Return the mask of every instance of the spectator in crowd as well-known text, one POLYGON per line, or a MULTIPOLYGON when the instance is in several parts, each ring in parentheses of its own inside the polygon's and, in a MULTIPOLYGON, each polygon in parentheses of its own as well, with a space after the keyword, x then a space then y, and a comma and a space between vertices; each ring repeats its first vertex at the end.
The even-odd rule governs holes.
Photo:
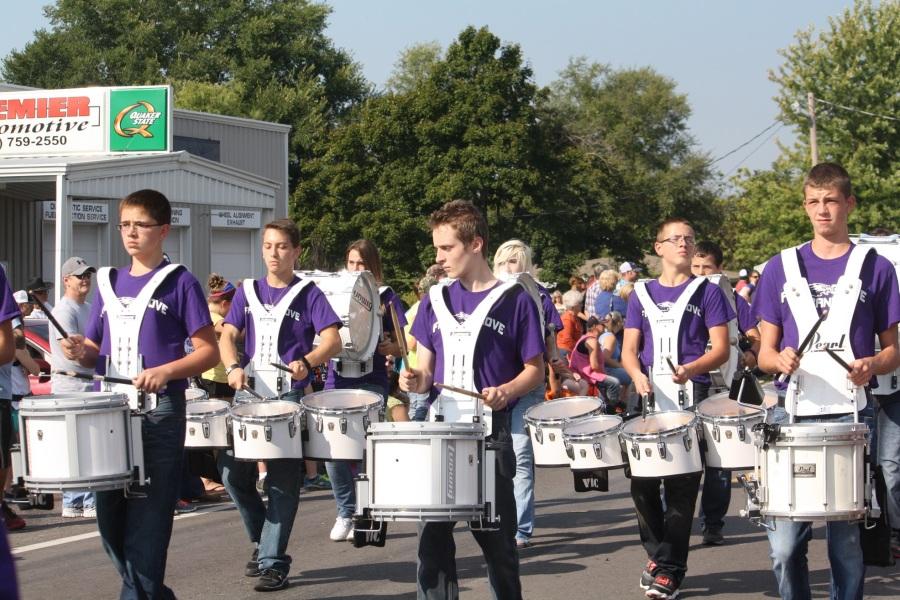
MULTIPOLYGON (((40 301, 48 310, 52 311, 53 307, 49 302, 49 290, 53 287, 52 283, 45 282, 39 275, 26 285, 25 290, 27 294, 32 295, 40 301)), ((39 307, 35 307, 30 318, 41 319, 47 319, 46 314, 39 307)))
POLYGON ((639 266, 635 266, 631 262, 625 261, 619 267, 619 272, 620 278, 617 284, 616 291, 618 291, 627 284, 634 284, 639 279, 639 275, 642 270, 639 266))
POLYGON ((572 370, 600 390, 610 408, 618 408, 620 401, 620 381, 606 373, 604 369, 604 358, 602 349, 598 339, 604 330, 603 322, 596 317, 590 317, 587 322, 586 331, 576 344, 569 358, 569 365, 572 370))
POLYGON ((599 318, 608 314, 613 311, 617 311, 625 315, 627 308, 626 302, 620 296, 615 293, 618 277, 617 273, 611 269, 607 269, 600 274, 598 278, 598 283, 600 287, 600 292, 597 297, 593 307, 587 307, 587 310, 592 311, 592 315, 599 318))
POLYGON ((584 310, 587 316, 594 316, 594 307, 598 296, 601 290, 599 282, 600 275, 606 270, 604 266, 600 264, 594 265, 594 274, 591 279, 591 283, 587 286, 583 300, 584 304, 584 310))
POLYGON ((624 328, 624 317, 619 311, 612 311, 602 319, 605 329, 600 335, 598 340, 603 351, 604 369, 607 375, 616 378, 621 386, 620 395, 621 405, 626 409, 634 408, 631 404, 631 378, 627 373, 621 363, 621 344, 619 337, 624 328))
MULTIPOLYGON (((410 331, 422 299, 429 292, 430 288, 447 276, 440 264, 435 264, 428 268, 425 275, 417 282, 416 289, 417 300, 406 312, 407 323, 404 327, 404 334, 406 338, 408 352, 406 368, 417 368, 417 340, 411 335, 410 331)), ((406 394, 408 398, 409 420, 420 421, 425 421, 427 417, 429 393, 410 392, 406 394)))
POLYGON ((554 306, 557 310, 557 312, 561 315, 566 311, 565 306, 563 300, 563 294, 558 290, 554 290, 551 295, 551 299, 553 302, 554 306))
POLYGON ((629 298, 634 289, 634 284, 629 282, 622 286, 617 292, 619 296, 626 304, 626 309, 629 298))
POLYGON ((752 301, 752 295, 755 290, 761 274, 757 270, 753 270, 747 278, 747 283, 739 289, 736 288, 736 292, 749 303, 752 301))
POLYGON ((746 268, 741 268, 738 274, 738 280, 736 284, 734 289, 736 293, 740 293, 744 287, 748 285, 749 281, 749 274, 746 268))
POLYGON ((569 280, 570 288, 579 291, 583 293, 586 291, 586 282, 582 277, 577 275, 573 275, 569 280))
MULTIPOLYGON (((207 302, 216 335, 216 340, 220 338, 227 314, 230 309, 236 290, 235 286, 230 282, 226 281, 221 275, 212 272, 208 279, 208 291, 207 302)), ((220 360, 216 366, 202 374, 200 380, 201 387, 213 398, 234 398, 235 390, 228 383, 225 364, 220 360)))
POLYGON ((565 309, 561 316, 563 326, 561 331, 557 335, 557 345, 561 359, 568 360, 568 356, 572 351, 576 342, 580 339, 583 334, 583 329, 579 314, 582 308, 583 295, 575 289, 571 289, 563 295, 563 302, 565 309))

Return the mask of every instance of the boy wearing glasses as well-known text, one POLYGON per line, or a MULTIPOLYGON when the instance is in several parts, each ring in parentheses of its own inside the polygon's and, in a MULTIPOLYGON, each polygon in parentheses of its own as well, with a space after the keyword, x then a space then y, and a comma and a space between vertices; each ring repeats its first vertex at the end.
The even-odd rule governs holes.
POLYGON ((163 243, 170 230, 171 208, 166 196, 154 190, 141 190, 124 197, 119 206, 122 243, 131 260, 130 267, 101 269, 97 275, 99 292, 94 298, 85 334, 72 334, 59 342, 66 357, 103 373, 131 379, 133 385, 115 389, 134 398, 138 389, 149 395, 142 423, 145 472, 150 484, 141 490, 147 495, 126 497, 122 490, 97 492, 96 506, 98 523, 103 546, 123 580, 120 598, 175 598, 173 591, 164 585, 166 557, 181 478, 185 431, 185 393, 188 377, 196 376, 218 363, 219 355, 206 301, 198 280, 182 266, 169 263, 163 256, 163 243), (190 339, 195 352, 185 355, 184 339, 190 339))
MULTIPOLYGON (((625 324, 622 362, 640 397, 653 393, 656 411, 688 410, 708 395, 710 383, 708 372, 726 361, 729 352, 727 322, 736 317, 721 289, 706 279, 692 277, 691 264, 695 240, 693 228, 687 220, 671 217, 659 226, 654 248, 662 260, 660 277, 655 280, 638 282, 630 298, 625 324), (711 350, 706 353, 707 341, 711 342, 711 350)), ((649 557, 639 583, 648 598, 674 599, 686 572, 691 527, 701 474, 697 473, 664 478, 631 478, 631 493, 636 509, 641 539, 649 557), (664 481, 665 511, 660 496, 660 489, 664 481)))
MULTIPOLYGON (((67 334, 83 334, 86 330, 92 304, 86 301, 91 288, 91 276, 97 270, 80 257, 71 257, 62 264, 61 273, 64 294, 51 312, 67 334)), ((92 375, 93 370, 82 366, 76 361, 67 359, 60 344, 63 334, 50 324, 48 334, 51 351, 51 393, 56 394, 67 392, 80 392, 93 390, 95 385, 91 382, 64 375, 58 371, 73 371, 92 375)), ((67 518, 87 517, 92 518, 96 517, 94 493, 88 492, 64 492, 62 517, 67 518)))

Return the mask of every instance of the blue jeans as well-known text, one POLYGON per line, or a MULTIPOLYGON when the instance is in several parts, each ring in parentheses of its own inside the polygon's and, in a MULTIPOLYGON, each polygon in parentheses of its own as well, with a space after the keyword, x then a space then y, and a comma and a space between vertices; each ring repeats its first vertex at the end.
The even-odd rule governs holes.
POLYGON ((607 375, 602 382, 597 383, 598 388, 602 390, 609 405, 615 405, 619 403, 621 387, 620 382, 617 378, 609 374, 607 375))
POLYGON ((120 490, 96 492, 97 522, 103 546, 122 578, 121 599, 174 599, 175 595, 164 583, 167 552, 172 530, 174 511, 180 485, 185 433, 185 409, 183 392, 175 392, 159 396, 157 408, 144 417, 142 430, 145 471, 150 483, 144 490, 146 497, 128 497, 120 490))
MULTIPOLYGON (((492 598, 496 600, 521 600, 521 589, 518 552, 515 541, 516 524, 512 516, 516 510, 512 479, 515 468, 515 459, 510 438, 510 411, 494 411, 493 416, 493 432, 490 439, 497 440, 495 489, 496 497, 496 513, 500 521, 500 529, 495 531, 471 531, 482 550, 487 569, 492 598)), ((417 561, 417 600, 456 600, 459 596, 458 578, 456 567, 453 531, 456 524, 452 522, 429 522, 418 524, 419 539, 417 561)))
POLYGON ((411 421, 426 421, 429 407, 428 402, 429 394, 425 393, 408 392, 408 396, 410 400, 409 413, 409 417, 411 421))
POLYGON ((511 429, 512 443, 516 459, 516 470, 513 482, 517 519, 516 539, 527 540, 532 537, 534 522, 534 456, 530 438, 525 430, 524 413, 531 407, 544 401, 544 387, 543 383, 518 400, 511 410, 511 429))
MULTIPOLYGON (((768 522, 775 530, 767 529, 773 563, 773 568, 778 584, 780 596, 785 600, 809 600, 811 596, 807 555, 808 543, 812 536, 812 523, 775 519, 768 522)), ((831 600, 860 600, 863 595, 865 568, 860 540, 859 523, 850 521, 829 521, 826 525, 828 555, 831 568, 831 600)), ((798 418, 796 422, 853 422, 852 414, 838 417, 822 417, 798 418)), ((787 421, 787 414, 783 408, 777 407, 773 409, 773 423, 783 423, 787 421)))
POLYGON ((64 507, 75 508, 94 508, 96 503, 94 492, 63 492, 62 497, 64 507))
MULTIPOLYGON (((268 505, 264 503, 256 488, 257 474, 257 461, 236 460, 233 451, 229 450, 218 452, 218 466, 224 486, 237 507, 248 535, 258 549, 258 561, 260 569, 275 569, 287 575, 292 559, 286 552, 299 503, 299 495, 303 480, 304 464, 302 459, 278 459, 265 461, 267 473, 265 480, 268 496, 268 505)), ((302 395, 298 390, 281 399, 297 400, 302 395)))
POLYGON ((886 507, 891 527, 895 529, 900 529, 900 391, 884 396, 876 396, 878 403, 878 409, 876 414, 877 450, 877 463, 881 466, 886 486, 886 507))
MULTIPOLYGON (((355 511, 356 505, 354 474, 351 467, 353 463, 345 461, 341 462, 326 461, 325 465, 331 484, 337 507, 337 515, 342 518, 352 518, 355 511)), ((364 383, 351 389, 360 389, 373 392, 381 395, 384 401, 386 397, 386 390, 378 384, 364 383)), ((363 463, 357 462, 357 467, 362 469, 363 463)))

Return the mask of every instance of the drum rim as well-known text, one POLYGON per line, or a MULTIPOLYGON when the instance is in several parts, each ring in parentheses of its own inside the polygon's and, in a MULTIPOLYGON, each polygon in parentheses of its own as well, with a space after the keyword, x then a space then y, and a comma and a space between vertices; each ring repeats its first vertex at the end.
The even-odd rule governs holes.
POLYGON ((644 439, 648 440, 657 438, 672 437, 691 429, 696 429, 699 421, 697 414, 691 411, 674 410, 676 411, 662 411, 651 413, 651 415, 660 415, 672 413, 687 413, 692 415, 691 420, 681 426, 668 430, 650 433, 632 433, 626 431, 628 423, 623 424, 623 428, 620 435, 629 440, 640 440, 644 439))
POLYGON ((705 423, 726 422, 737 422, 750 421, 758 419, 765 420, 767 411, 763 408, 759 408, 758 412, 751 414, 725 416, 721 415, 717 416, 704 414, 699 409, 699 404, 696 413, 700 420, 705 423))
POLYGON ((226 417, 232 405, 225 400, 208 398, 204 400, 196 400, 196 402, 206 401, 207 402, 215 401, 224 403, 224 406, 214 410, 205 412, 189 412, 186 410, 185 416, 186 420, 192 420, 202 418, 225 416, 226 417))
POLYGON ((26 417, 31 413, 51 413, 71 411, 119 410, 123 409, 128 410, 129 401, 127 395, 115 392, 68 392, 59 394, 50 394, 24 397, 20 401, 19 413, 26 417), (70 394, 85 394, 85 397, 70 396, 70 394), (59 404, 60 400, 67 400, 68 404, 59 404), (44 401, 53 400, 52 404, 44 401), (92 402, 94 406, 87 403, 92 402))
POLYGON ((299 404, 288 400, 270 401, 273 402, 283 402, 292 404, 297 409, 285 413, 274 415, 244 415, 236 414, 235 411, 240 409, 245 406, 252 406, 256 404, 260 404, 263 402, 253 403, 243 403, 230 407, 228 412, 235 423, 265 423, 271 421, 289 421, 303 414, 303 407, 299 404))
POLYGON ((309 413, 328 415, 355 414, 368 412, 378 405, 383 404, 384 400, 380 394, 366 390, 361 390, 333 389, 331 390, 323 390, 306 395, 299 399, 299 403, 303 406, 304 410, 309 413), (346 393, 351 393, 358 396, 368 396, 372 397, 372 401, 364 405, 351 408, 340 409, 324 407, 309 406, 306 400, 333 394, 337 392, 346 393))
POLYGON ((527 409, 523 416, 523 420, 530 425, 551 425, 564 424, 569 421, 595 416, 599 416, 598 411, 603 411, 603 401, 594 396, 572 396, 561 398, 537 404, 527 409), (584 414, 565 417, 559 417, 544 419, 537 419, 527 413, 536 408, 546 406, 551 402, 566 403, 570 403, 575 400, 580 400, 582 399, 589 399, 593 401, 599 402, 599 406, 584 414))
POLYGON ((600 438, 608 436, 614 431, 617 435, 624 426, 624 421, 619 415, 596 415, 568 423, 563 428, 562 433, 564 441, 580 442, 581 441, 590 441, 596 438, 600 438), (576 426, 583 425, 585 422, 599 418, 607 419, 612 418, 618 422, 615 425, 605 430, 588 433, 566 433, 567 426, 576 426))

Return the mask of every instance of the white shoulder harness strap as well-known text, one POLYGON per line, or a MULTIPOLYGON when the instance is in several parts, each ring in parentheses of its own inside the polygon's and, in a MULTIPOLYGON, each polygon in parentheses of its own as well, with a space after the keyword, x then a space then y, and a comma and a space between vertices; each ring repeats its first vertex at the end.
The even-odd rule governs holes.
POLYGON ((646 280, 635 283, 634 291, 638 296, 650 326, 652 340, 645 340, 644 344, 651 343, 653 350, 653 363, 650 367, 649 378, 655 395, 655 410, 660 411, 682 409, 693 404, 693 385, 677 385, 671 378, 672 373, 667 360, 676 365, 680 364, 680 350, 678 346, 680 328, 689 302, 701 285, 708 282, 704 277, 697 277, 690 282, 672 307, 667 311, 663 312, 652 299, 647 290, 646 280))
MULTIPOLYGON (((511 289, 521 284, 516 280, 511 280, 497 285, 461 324, 451 312, 444 297, 444 292, 449 283, 434 285, 428 293, 441 331, 443 350, 443 383, 475 392, 480 392, 475 385, 473 360, 478 339, 490 311, 499 300, 511 289)), ((476 399, 443 389, 429 409, 429 420, 434 421, 439 414, 447 422, 471 422, 482 419, 486 427, 485 436, 491 433, 491 410, 476 399)))
MULTIPOLYGON (((866 403, 864 389, 852 384, 846 374, 824 350, 830 349, 840 355, 848 364, 855 359, 851 347, 850 328, 862 287, 860 273, 869 250, 854 245, 844 273, 835 284, 828 313, 809 348, 803 354, 799 368, 791 377, 786 398, 786 410, 790 415, 805 416, 854 412, 862 409, 866 403)), ((798 329, 799 338, 804 337, 820 316, 807 281, 801 274, 797 253, 799 247, 784 249, 781 254, 786 280, 782 290, 798 329)))
MULTIPOLYGON (((858 239, 850 238, 858 245, 875 249, 878 254, 888 260, 892 265, 900 280, 900 235, 893 234, 886 236, 879 236, 861 235, 858 239)), ((892 372, 877 376, 878 386, 873 392, 877 396, 894 394, 900 387, 900 366, 892 372)), ((880 341, 876 334, 875 345, 876 354, 881 351, 880 341)), ((897 328, 900 330, 900 323, 897 328)))
MULTIPOLYGON (((100 268, 97 273, 98 290, 103 301, 110 333, 110 354, 107 358, 106 373, 110 376, 132 379, 144 369, 142 356, 138 347, 139 336, 144 316, 157 289, 169 275, 182 265, 176 264, 168 264, 157 271, 134 299, 126 305, 122 302, 113 289, 110 277, 112 268, 106 267, 100 268)), ((109 391, 127 394, 132 409, 138 409, 138 393, 134 386, 108 383, 103 386, 109 391)), ((154 393, 145 397, 147 411, 155 408, 156 400, 154 393)))
POLYGON ((280 396, 290 390, 290 380, 284 372, 272 366, 271 363, 283 364, 283 360, 278 351, 278 340, 282 325, 290 306, 302 290, 313 282, 309 279, 302 279, 291 287, 271 310, 266 309, 259 299, 256 292, 253 279, 245 279, 242 285, 254 325, 254 354, 249 360, 247 373, 248 377, 253 377, 255 391, 266 397, 280 396))
POLYGON ((719 366, 718 371, 721 375, 725 386, 729 388, 735 374, 741 367, 741 353, 739 345, 739 329, 737 303, 734 291, 727 277, 723 274, 707 275, 708 280, 722 290, 725 297, 735 316, 726 323, 728 334, 728 341, 729 353, 725 363, 719 366))

